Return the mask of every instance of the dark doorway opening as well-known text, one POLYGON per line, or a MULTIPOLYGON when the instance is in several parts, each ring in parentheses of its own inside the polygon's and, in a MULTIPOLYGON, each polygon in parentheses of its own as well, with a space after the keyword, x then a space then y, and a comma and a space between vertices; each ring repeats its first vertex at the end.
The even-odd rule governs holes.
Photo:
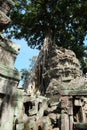
POLYGON ((32 109, 32 102, 28 101, 30 102, 26 102, 24 103, 25 113, 28 117, 29 115, 29 110, 32 109))

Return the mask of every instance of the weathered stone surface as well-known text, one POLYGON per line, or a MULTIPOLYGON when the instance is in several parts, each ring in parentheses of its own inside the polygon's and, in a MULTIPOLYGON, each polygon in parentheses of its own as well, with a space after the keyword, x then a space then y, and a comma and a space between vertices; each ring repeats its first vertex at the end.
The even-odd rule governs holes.
POLYGON ((3 29, 5 29, 9 23, 10 22, 9 13, 10 10, 14 3, 10 0, 0 0, 0 130, 13 130, 14 122, 15 121, 14 116, 15 108, 17 103, 16 100, 16 90, 18 83, 20 79, 20 74, 16 68, 15 69, 14 64, 17 54, 18 56, 19 47, 17 46, 9 40, 3 37, 2 35, 3 29))
POLYGON ((10 22, 11 21, 9 15, 8 15, 10 11, 10 10, 14 4, 14 2, 10 0, 3 0, 5 1, 1 0, 0 1, 0 32, 4 30, 2 29, 5 29, 10 22))
POLYGON ((0 10, 6 14, 8 14, 12 6, 14 6, 14 2, 11 0, 0 0, 0 10))
POLYGON ((4 65, 13 67, 15 66, 13 66, 16 58, 20 49, 20 46, 16 45, 9 40, 5 38, 4 39, 1 35, 0 37, 0 55, 1 53, 0 58, 0 63, 4 64, 4 65))
POLYGON ((0 93, 10 95, 14 95, 16 91, 16 86, 17 88, 18 81, 17 81, 10 79, 0 76, 0 85, 1 85, 0 89, 0 93))
POLYGON ((61 91, 62 87, 61 82, 60 83, 57 79, 54 79, 50 80, 50 82, 47 88, 46 93, 47 95, 51 95, 52 98, 52 94, 54 96, 55 95, 59 95, 57 94, 61 95, 61 91))
POLYGON ((8 25, 10 21, 10 18, 6 16, 7 15, 3 13, 5 12, 0 11, 0 26, 3 26, 3 30, 6 24, 7 25, 8 25))

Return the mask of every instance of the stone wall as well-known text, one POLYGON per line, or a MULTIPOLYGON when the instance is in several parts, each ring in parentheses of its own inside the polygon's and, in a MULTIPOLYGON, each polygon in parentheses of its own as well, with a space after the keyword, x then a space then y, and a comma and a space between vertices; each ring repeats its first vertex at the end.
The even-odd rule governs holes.
POLYGON ((14 67, 14 63, 20 49, 20 48, 21 47, 17 46, 9 40, 5 38, 4 38, 3 34, 3 30, 7 27, 10 21, 11 21, 9 17, 10 10, 11 8, 14 4, 11 0, 0 0, 0 130, 13 130, 14 122, 14 115, 16 104, 16 92, 18 83, 20 79, 20 74, 16 68, 14 67))

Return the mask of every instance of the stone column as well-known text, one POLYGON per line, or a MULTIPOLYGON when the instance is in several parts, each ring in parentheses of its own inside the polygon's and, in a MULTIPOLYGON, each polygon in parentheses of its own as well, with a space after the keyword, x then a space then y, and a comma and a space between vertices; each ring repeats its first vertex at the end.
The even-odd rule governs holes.
POLYGON ((61 130, 70 130, 69 127, 69 117, 67 109, 68 103, 68 96, 62 96, 61 99, 61 130))
POLYGON ((69 119, 68 114, 64 114, 66 113, 62 110, 61 115, 61 130, 69 130, 69 119))
POLYGON ((69 120, 69 130, 73 130, 73 121, 74 123, 73 118, 73 98, 74 97, 70 96, 68 102, 68 108, 69 120))

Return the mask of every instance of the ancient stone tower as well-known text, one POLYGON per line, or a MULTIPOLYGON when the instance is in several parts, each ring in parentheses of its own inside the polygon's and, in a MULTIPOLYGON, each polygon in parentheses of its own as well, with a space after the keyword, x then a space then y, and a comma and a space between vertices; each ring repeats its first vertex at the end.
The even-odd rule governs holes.
POLYGON ((0 0, 0 130, 13 130, 14 114, 14 110, 16 105, 15 101, 16 91, 17 86, 20 79, 20 75, 18 71, 14 66, 14 63, 16 58, 18 54, 18 52, 20 48, 13 43, 9 40, 3 37, 3 31, 8 25, 10 23, 9 12, 11 8, 14 4, 11 0, 0 0))

